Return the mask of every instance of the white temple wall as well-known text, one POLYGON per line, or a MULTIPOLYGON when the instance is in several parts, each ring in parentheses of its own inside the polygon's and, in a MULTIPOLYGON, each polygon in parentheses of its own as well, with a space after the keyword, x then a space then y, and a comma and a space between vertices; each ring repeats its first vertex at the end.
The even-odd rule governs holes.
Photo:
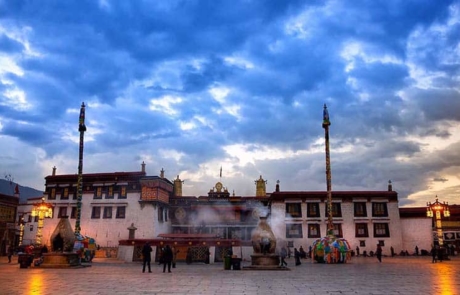
POLYGON ((430 251, 433 241, 431 226, 432 219, 428 218, 424 217, 424 218, 401 218, 402 239, 403 241, 402 245, 401 250, 407 250, 411 254, 415 252, 415 246, 418 246, 419 251, 424 250, 430 251))

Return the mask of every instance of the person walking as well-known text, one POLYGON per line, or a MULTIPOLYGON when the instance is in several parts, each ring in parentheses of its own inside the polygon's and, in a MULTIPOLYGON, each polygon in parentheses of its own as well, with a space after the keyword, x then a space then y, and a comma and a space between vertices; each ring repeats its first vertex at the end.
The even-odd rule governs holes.
POLYGON ((301 264, 300 257, 300 252, 296 249, 298 248, 294 248, 294 252, 295 264, 297 266, 301 264))
POLYGON ((437 261, 437 250, 435 246, 432 246, 431 252, 432 258, 432 263, 436 263, 437 261))
POLYGON ((307 258, 306 252, 304 250, 302 246, 301 245, 299 249, 300 257, 300 258, 305 259, 307 258))
POLYGON ((377 258, 380 263, 382 262, 382 248, 380 244, 377 244, 376 254, 377 258))
POLYGON ((192 253, 190 248, 187 249, 186 258, 186 262, 187 264, 191 264, 192 262, 192 253))
POLYGON ((437 247, 437 251, 438 257, 439 262, 442 262, 443 260, 444 248, 442 247, 437 247))
POLYGON ((286 267, 287 265, 287 261, 286 263, 285 259, 287 256, 287 251, 286 247, 282 246, 280 254, 281 262, 280 266, 282 267, 286 267))
POLYGON ((172 249, 172 255, 173 253, 172 262, 172 268, 176 268, 177 252, 178 254, 179 250, 177 248, 173 246, 172 249))
POLYGON ((171 247, 168 245, 166 245, 165 249, 164 247, 163 258, 163 273, 165 272, 166 268, 167 265, 168 267, 168 272, 171 273, 171 264, 173 257, 173 253, 171 247))
POLYGON ((151 273, 151 255, 152 249, 149 242, 146 242, 143 247, 142 251, 143 259, 143 267, 142 271, 144 274, 145 270, 147 264, 148 267, 148 272, 151 273))
POLYGON ((13 248, 14 247, 10 246, 9 245, 7 253, 8 257, 8 263, 11 263, 12 258, 13 254, 13 248))

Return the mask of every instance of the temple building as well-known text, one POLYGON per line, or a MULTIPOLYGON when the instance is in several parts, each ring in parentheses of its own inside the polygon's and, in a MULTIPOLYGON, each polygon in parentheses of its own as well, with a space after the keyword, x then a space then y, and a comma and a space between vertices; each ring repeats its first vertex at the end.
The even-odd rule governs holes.
MULTIPOLYGON (((17 213, 17 209, 19 202, 19 198, 15 192, 15 196, 11 196, 0 194, 0 251, 0 255, 6 255, 10 247, 18 244, 19 236, 16 236, 15 233, 16 224, 15 224, 17 213)), ((17 192, 17 186, 16 189, 17 192)))
MULTIPOLYGON (((273 192, 267 192, 266 183, 262 176, 255 180, 255 194, 251 196, 239 196, 220 180, 203 196, 188 196, 183 194, 182 181, 178 174, 174 180, 169 180, 162 169, 159 176, 147 176, 146 165, 142 162, 140 171, 83 174, 83 191, 81 213, 81 234, 93 238, 106 255, 129 261, 141 261, 141 247, 148 240, 154 248, 154 259, 158 260, 160 250, 166 243, 178 250, 178 261, 185 261, 188 253, 192 262, 218 263, 229 253, 249 261, 252 253, 251 236, 259 221, 259 216, 266 217, 280 245, 308 249, 314 240, 325 235, 328 223, 327 205, 327 193, 323 191, 282 191, 278 182, 273 192)), ((332 191, 332 211, 335 236, 346 238, 354 248, 359 247, 361 253, 375 251, 377 244, 381 244, 385 255, 389 255, 392 247, 396 253, 403 251, 414 252, 414 247, 429 250, 433 242, 433 220, 426 217, 426 208, 399 208, 397 192, 393 190, 390 182, 384 191, 332 191)), ((45 177, 45 201, 53 206, 53 216, 45 220, 41 234, 43 243, 49 244, 50 237, 61 218, 68 218, 72 226, 75 226, 77 205, 77 174, 57 175, 54 167, 51 175, 45 177)), ((28 204, 18 205, 19 218, 25 221, 23 228, 23 244, 34 244, 38 221, 30 213, 41 198, 29 199, 28 204)), ((446 223, 450 234, 445 241, 458 247, 460 240, 460 209, 455 204, 451 210, 452 215, 446 223)))

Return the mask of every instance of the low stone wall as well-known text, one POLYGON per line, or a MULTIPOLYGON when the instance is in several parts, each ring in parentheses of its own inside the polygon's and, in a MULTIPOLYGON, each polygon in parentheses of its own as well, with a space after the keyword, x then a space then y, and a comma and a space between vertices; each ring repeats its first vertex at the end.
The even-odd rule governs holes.
POLYGON ((117 258, 119 249, 119 247, 100 247, 100 249, 98 250, 96 250, 95 257, 98 258, 117 258))
POLYGON ((133 260, 134 245, 121 245, 118 247, 117 258, 119 259, 128 262, 132 262, 133 260))

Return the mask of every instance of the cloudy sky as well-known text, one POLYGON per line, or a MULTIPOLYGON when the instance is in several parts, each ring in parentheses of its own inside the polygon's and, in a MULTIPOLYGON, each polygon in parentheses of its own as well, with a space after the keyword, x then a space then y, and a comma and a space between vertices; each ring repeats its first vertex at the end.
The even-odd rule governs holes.
POLYGON ((332 190, 386 190, 389 179, 399 194, 401 206, 423 206, 437 196, 443 201, 460 204, 460 1, 405 0, 367 1, 206 0, 122 1, 12 1, 0 0, 0 172, 12 175, 18 184, 44 189, 44 179, 56 165, 58 174, 75 174, 78 167, 78 116, 81 103, 87 104, 84 161, 84 173, 139 171, 143 160, 149 175, 158 175, 163 167, 168 179, 179 177, 184 181, 184 195, 205 195, 218 180, 222 166, 222 181, 229 191, 242 196, 255 195, 255 181, 260 175, 267 180, 267 191, 273 191, 278 179, 282 190, 318 191, 326 189, 325 171, 324 130, 321 126, 323 105, 327 104, 332 124, 331 129, 332 190))

